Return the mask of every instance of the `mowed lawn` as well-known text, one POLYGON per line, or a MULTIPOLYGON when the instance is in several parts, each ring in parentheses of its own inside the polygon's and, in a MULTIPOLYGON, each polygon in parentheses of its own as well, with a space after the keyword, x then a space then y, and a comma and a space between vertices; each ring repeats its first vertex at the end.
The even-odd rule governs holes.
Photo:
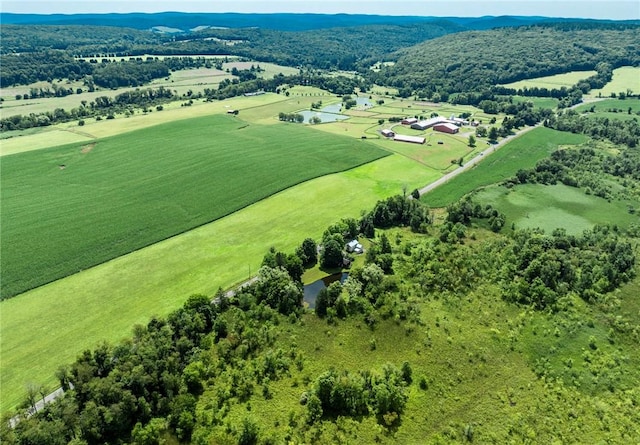
POLYGON ((500 182, 514 175, 520 169, 532 168, 540 160, 548 156, 561 146, 579 144, 585 141, 586 137, 582 135, 558 131, 540 126, 511 141, 477 165, 463 174, 457 176, 441 186, 422 196, 421 200, 432 207, 444 207, 456 201, 468 193, 480 187, 500 182))
POLYGON ((264 255, 271 246, 289 253, 308 236, 318 240, 327 226, 344 217, 359 217, 362 210, 371 209, 377 200, 402 192, 403 187, 412 190, 437 179, 440 174, 402 156, 392 155, 347 171, 321 177, 287 189, 219 220, 27 292, 14 298, 0 302, 2 321, 0 325, 2 368, 0 383, 2 393, 0 413, 12 408, 25 399, 27 385, 32 382, 54 388, 56 384, 54 373, 60 365, 71 362, 83 349, 92 348, 100 341, 115 342, 130 335, 132 326, 137 323, 147 323, 152 315, 164 316, 182 305, 189 295, 196 293, 213 295, 219 287, 226 288, 255 274, 264 255))
POLYGON ((556 185, 524 184, 511 189, 501 186, 488 187, 477 194, 475 200, 482 204, 490 204, 505 214, 507 218, 507 225, 514 224, 517 229, 530 228, 540 228, 550 233, 557 228, 564 228, 569 234, 577 235, 597 224, 609 224, 613 222, 622 227, 628 227, 631 223, 638 223, 638 216, 628 213, 628 203, 617 201, 609 202, 603 198, 585 194, 583 190, 560 184, 556 185))
POLYGON ((231 116, 211 116, 165 124, 84 144, 77 144, 3 157, 1 168, 2 203, 1 208, 1 296, 5 298, 85 269, 222 217, 284 189, 312 178, 348 169, 384 156, 388 153, 366 142, 313 131, 301 126, 281 124, 272 126, 250 124, 231 116))

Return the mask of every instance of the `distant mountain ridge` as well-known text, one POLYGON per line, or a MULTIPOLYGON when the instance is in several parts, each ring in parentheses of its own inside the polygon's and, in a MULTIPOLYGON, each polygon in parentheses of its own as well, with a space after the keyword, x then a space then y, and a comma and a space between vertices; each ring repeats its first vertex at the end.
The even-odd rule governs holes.
MULTIPOLYGON (((0 13, 0 22, 4 24, 77 25, 112 26, 140 29, 159 29, 168 28, 180 30, 184 32, 203 26, 238 28, 254 27, 284 31, 295 31, 378 24, 388 24, 399 25, 437 21, 449 21, 470 30, 481 30, 499 27, 508 27, 550 22, 596 21, 587 19, 511 16, 457 17, 394 16, 355 14, 312 14, 290 13, 262 14, 232 13, 197 13, 164 12, 160 13, 142 13, 74 14, 30 14, 0 13)), ((640 24, 640 20, 616 21, 616 22, 640 24)), ((609 20, 598 20, 598 22, 613 22, 609 20)))

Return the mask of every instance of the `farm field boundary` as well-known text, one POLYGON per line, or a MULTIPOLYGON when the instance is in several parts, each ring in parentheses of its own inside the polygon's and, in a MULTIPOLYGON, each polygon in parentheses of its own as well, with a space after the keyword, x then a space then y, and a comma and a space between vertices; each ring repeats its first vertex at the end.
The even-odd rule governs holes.
POLYGON ((348 171, 318 178, 293 187, 209 224, 38 288, 0 303, 2 315, 0 352, 3 370, 0 376, 2 391, 2 413, 24 400, 27 383, 34 382, 44 384, 52 390, 56 385, 54 374, 57 367, 74 359, 77 354, 103 340, 114 342, 129 335, 134 324, 146 323, 152 315, 165 315, 183 304, 188 296, 195 293, 213 295, 219 287, 225 288, 244 280, 256 271, 265 252, 272 246, 289 252, 307 236, 318 238, 328 225, 343 217, 358 217, 363 209, 371 208, 376 201, 400 192, 403 187, 413 189, 438 178, 440 173, 398 155, 391 155, 348 171))
POLYGON ((4 158, 1 166, 3 195, 2 206, 2 297, 6 298, 79 271, 215 220, 287 188, 310 179, 361 165, 390 154, 366 142, 313 131, 298 125, 257 126, 229 116, 211 116, 166 124, 84 144, 75 144, 44 151, 34 151, 4 158))

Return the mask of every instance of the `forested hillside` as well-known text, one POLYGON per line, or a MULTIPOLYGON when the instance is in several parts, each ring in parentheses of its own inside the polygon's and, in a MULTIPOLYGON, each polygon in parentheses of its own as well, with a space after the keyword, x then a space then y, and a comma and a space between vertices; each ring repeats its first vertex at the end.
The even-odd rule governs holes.
POLYGON ((467 32, 446 36, 402 50, 397 55, 397 63, 370 77, 380 84, 388 84, 418 92, 428 98, 435 92, 449 94, 456 92, 482 91, 494 85, 513 82, 518 80, 579 70, 592 70, 602 61, 614 67, 640 64, 640 27, 627 25, 569 24, 554 24, 467 32))

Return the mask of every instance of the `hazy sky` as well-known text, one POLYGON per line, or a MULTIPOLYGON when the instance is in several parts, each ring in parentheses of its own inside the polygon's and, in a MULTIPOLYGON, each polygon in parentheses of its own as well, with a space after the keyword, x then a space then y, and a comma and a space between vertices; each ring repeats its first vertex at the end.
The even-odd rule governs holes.
POLYGON ((108 0, 1 0, 0 7, 3 12, 36 13, 50 14, 57 13, 155 12, 170 11, 195 12, 302 12, 325 13, 354 13, 388 15, 453 16, 509 15, 594 18, 617 19, 640 19, 640 0, 490 0, 412 0, 408 1, 396 0, 262 0, 180 0, 108 0))

